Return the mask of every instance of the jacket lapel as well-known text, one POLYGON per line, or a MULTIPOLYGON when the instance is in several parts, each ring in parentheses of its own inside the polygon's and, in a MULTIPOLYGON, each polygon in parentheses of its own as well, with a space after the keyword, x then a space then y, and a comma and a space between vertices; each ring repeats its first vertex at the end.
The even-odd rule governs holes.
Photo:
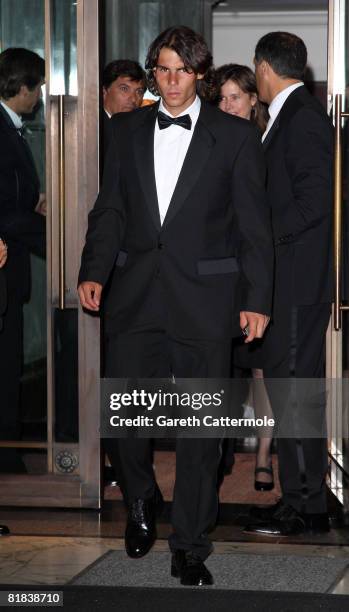
POLYGON ((150 108, 142 124, 138 126, 134 133, 134 152, 136 164, 145 198, 152 218, 157 229, 160 231, 161 225, 155 177, 154 160, 154 134, 155 124, 158 108, 158 104, 154 104, 150 108))
POLYGON ((270 144, 279 127, 280 119, 280 113, 279 113, 276 118, 272 126, 262 144, 263 145, 263 149, 266 150, 270 144))
POLYGON ((163 224, 163 228, 172 220, 184 204, 194 186, 199 179, 202 170, 208 159, 215 141, 214 137, 209 129, 209 107, 202 102, 200 113, 181 171, 163 224))
POLYGON ((28 168, 29 172, 34 176, 37 183, 39 184, 39 180, 33 156, 28 143, 18 132, 11 119, 5 109, 0 105, 0 117, 5 128, 11 138, 13 143, 16 148, 19 157, 28 168))
POLYGON ((284 103, 272 126, 263 143, 264 150, 266 150, 270 144, 278 130, 281 124, 285 124, 297 111, 302 104, 301 100, 302 96, 307 94, 305 86, 301 86, 293 91, 291 93, 284 103))

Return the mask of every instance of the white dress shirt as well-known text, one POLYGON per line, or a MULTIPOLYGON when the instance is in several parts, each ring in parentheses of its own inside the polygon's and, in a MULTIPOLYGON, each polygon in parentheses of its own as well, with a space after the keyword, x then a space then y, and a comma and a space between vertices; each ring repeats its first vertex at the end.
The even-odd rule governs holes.
POLYGON ((305 84, 301 81, 300 81, 282 90, 272 101, 268 109, 269 115, 270 117, 265 130, 262 137, 262 142, 264 141, 274 122, 282 107, 289 96, 293 91, 299 87, 305 84))
MULTIPOLYGON (((172 125, 160 131, 157 119, 154 134, 154 163, 156 184, 161 224, 163 224, 172 196, 176 186, 181 169, 189 147, 197 120, 199 116, 201 105, 201 101, 197 95, 194 102, 178 116, 189 114, 192 122, 190 131, 180 126, 172 125)), ((168 115, 173 116, 166 110, 161 99, 158 110, 168 115)))
POLYGON ((19 130, 23 127, 23 123, 21 117, 9 107, 4 103, 6 102, 1 101, 0 103, 2 106, 6 111, 10 117, 13 123, 17 130, 19 130))

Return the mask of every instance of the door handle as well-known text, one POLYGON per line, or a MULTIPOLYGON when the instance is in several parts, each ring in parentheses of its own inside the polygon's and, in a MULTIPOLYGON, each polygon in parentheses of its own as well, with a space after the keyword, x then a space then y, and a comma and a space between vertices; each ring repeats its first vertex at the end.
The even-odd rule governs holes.
POLYGON ((58 154, 59 176, 59 258, 59 309, 63 310, 65 307, 65 149, 64 126, 64 95, 58 95, 58 154))
POLYGON ((335 123, 334 168, 334 266, 335 288, 334 311, 334 328, 337 332, 341 329, 342 323, 341 311, 345 310, 349 310, 349 306, 342 305, 341 285, 342 269, 342 203, 343 199, 342 188, 342 118, 349 116, 349 112, 342 112, 342 94, 336 94, 335 99, 335 123))

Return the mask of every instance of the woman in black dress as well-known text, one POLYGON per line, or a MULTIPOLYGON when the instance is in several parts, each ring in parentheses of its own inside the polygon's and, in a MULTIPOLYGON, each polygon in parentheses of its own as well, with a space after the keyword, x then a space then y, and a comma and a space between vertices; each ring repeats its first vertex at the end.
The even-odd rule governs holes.
MULTIPOLYGON (((226 64, 215 70, 220 93, 218 104, 219 108, 225 112, 235 115, 254 122, 259 129, 262 135, 265 130, 268 118, 266 107, 258 100, 258 96, 255 75, 249 67, 237 64, 226 64)), ((263 340, 255 341, 251 344, 245 344, 242 340, 234 345, 234 364, 237 368, 252 370, 252 379, 249 389, 248 397, 244 404, 246 418, 251 417, 252 405, 256 417, 272 416, 269 400, 263 380, 263 340)), ((256 459, 255 476, 255 489, 261 491, 270 490, 274 487, 271 454, 272 436, 268 433, 268 437, 260 437, 256 459)))

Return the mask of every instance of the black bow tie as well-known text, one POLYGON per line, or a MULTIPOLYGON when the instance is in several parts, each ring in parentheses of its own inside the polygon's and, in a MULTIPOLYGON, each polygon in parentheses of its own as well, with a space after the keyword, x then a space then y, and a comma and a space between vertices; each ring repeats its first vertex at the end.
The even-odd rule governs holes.
POLYGON ((172 117, 160 111, 158 113, 158 124, 160 130, 164 129, 172 125, 177 125, 187 130, 191 130, 191 126, 192 122, 189 114, 182 116, 176 117, 172 117))

